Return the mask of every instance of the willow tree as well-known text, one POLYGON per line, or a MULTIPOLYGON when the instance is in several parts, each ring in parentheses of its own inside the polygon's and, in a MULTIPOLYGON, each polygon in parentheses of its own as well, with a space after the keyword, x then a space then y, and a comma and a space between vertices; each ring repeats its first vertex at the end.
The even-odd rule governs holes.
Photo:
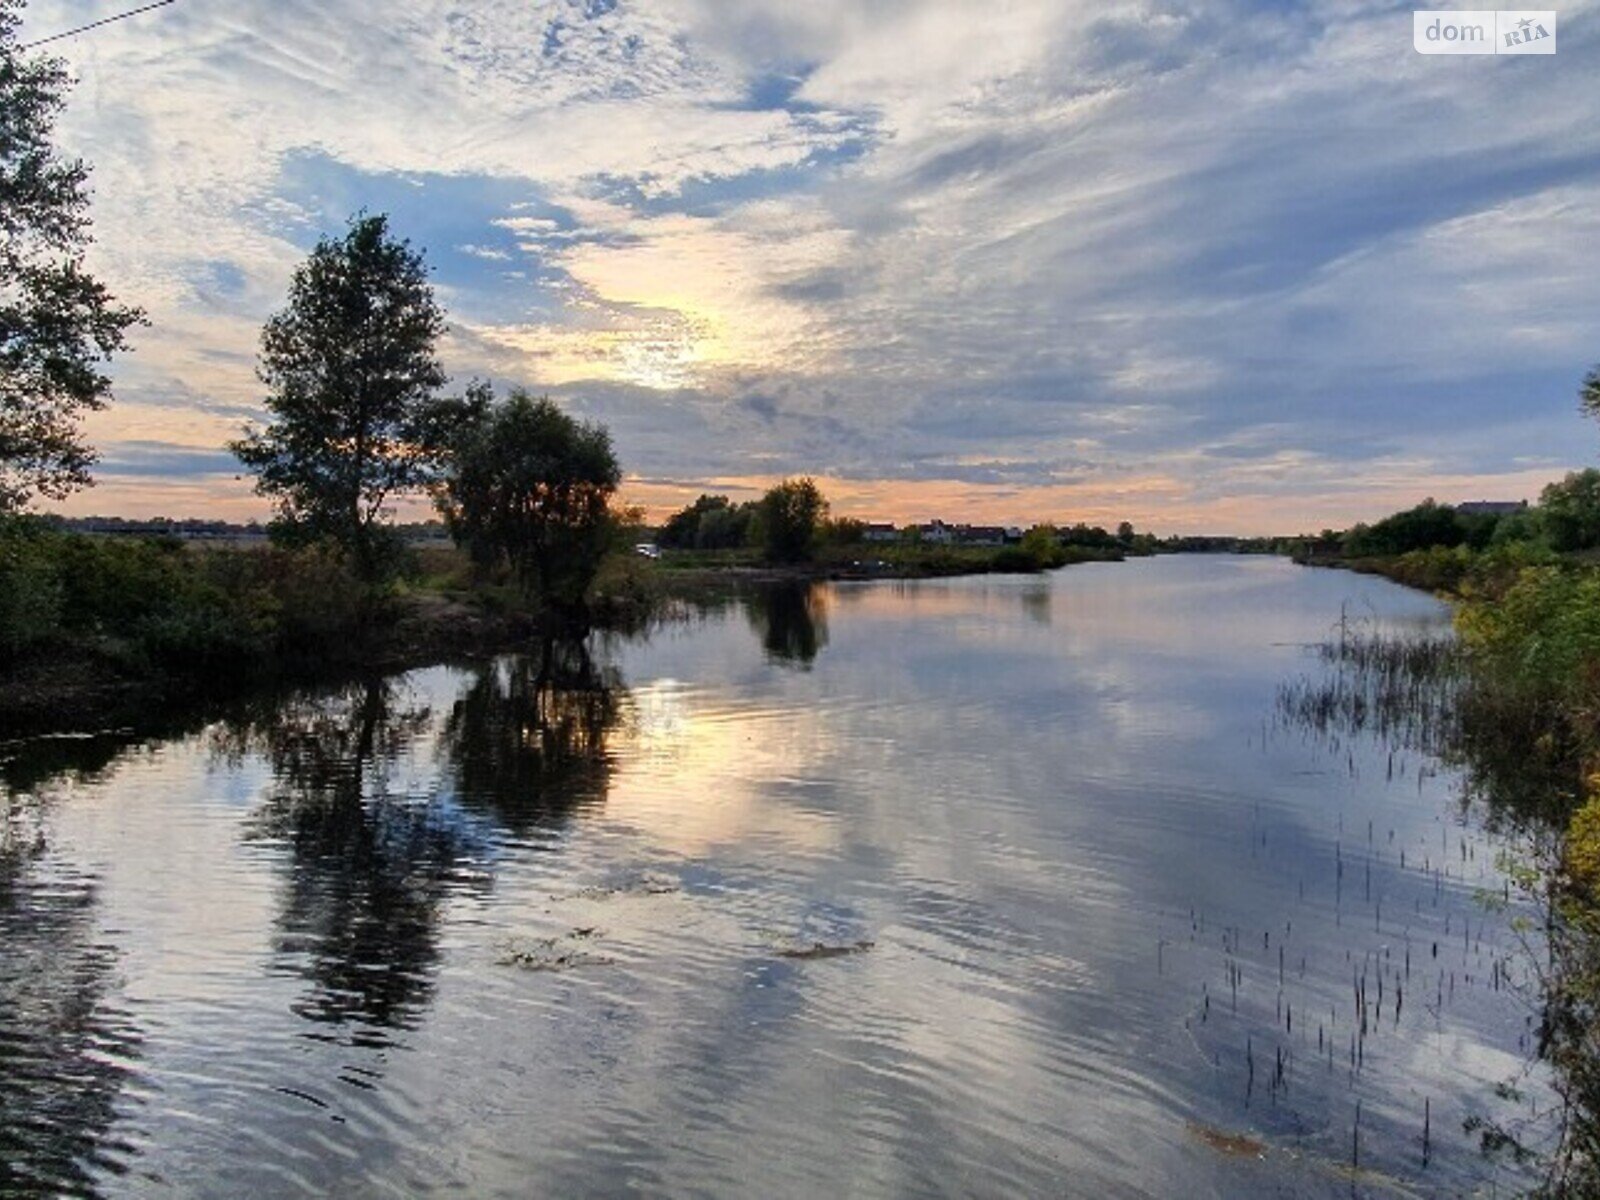
POLYGON ((104 370, 111 357, 125 346, 126 331, 142 319, 139 310, 118 305, 103 283, 85 270, 84 257, 90 243, 88 169, 82 161, 62 157, 53 144, 54 127, 70 82, 60 59, 23 55, 16 43, 22 0, 0 0, 0 513, 23 508, 38 495, 57 500, 88 484, 95 454, 83 439, 79 423, 85 413, 103 408, 110 398, 111 380, 104 370))
POLYGON ((396 496, 425 489, 438 478, 453 412, 437 398, 446 378, 435 349, 446 324, 420 252, 390 235, 386 216, 358 215, 342 238, 323 238, 293 276, 287 308, 270 319, 263 331, 258 375, 270 390, 265 402, 272 419, 265 428, 252 428, 230 448, 258 476, 257 491, 273 499, 279 514, 274 531, 287 541, 329 539, 344 549, 364 578, 376 578, 386 561, 384 517, 396 496))
POLYGON ((460 424, 437 503, 452 533, 480 565, 508 565, 528 598, 561 617, 580 619, 585 615, 585 594, 610 543, 615 522, 610 503, 622 477, 608 431, 600 425, 581 422, 564 413, 552 400, 517 391, 502 403, 460 424))
POLYGON ((766 557, 773 562, 801 562, 811 558, 830 506, 811 477, 795 479, 785 479, 766 493, 758 504, 756 517, 766 557))

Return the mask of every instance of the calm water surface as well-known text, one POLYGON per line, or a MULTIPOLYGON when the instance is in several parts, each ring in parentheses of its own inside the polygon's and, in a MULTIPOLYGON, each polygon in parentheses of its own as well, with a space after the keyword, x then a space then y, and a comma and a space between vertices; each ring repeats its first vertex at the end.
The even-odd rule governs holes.
POLYGON ((1439 604, 1381 581, 1267 560, 1210 557, 1075 567, 1048 577, 855 585, 758 597, 629 639, 540 648, 488 665, 435 668, 267 702, 160 736, 44 740, 4 748, 8 820, 0 846, 0 1192, 126 1195, 989 1195, 1451 1195, 1506 1187, 1461 1127, 1523 1063, 1528 1010, 1489 966, 1514 937, 1483 897, 1500 892, 1495 845, 1460 808, 1452 775, 1374 744, 1331 744, 1275 725, 1277 688, 1320 667, 1306 650, 1348 616, 1423 628, 1447 620, 1439 604))

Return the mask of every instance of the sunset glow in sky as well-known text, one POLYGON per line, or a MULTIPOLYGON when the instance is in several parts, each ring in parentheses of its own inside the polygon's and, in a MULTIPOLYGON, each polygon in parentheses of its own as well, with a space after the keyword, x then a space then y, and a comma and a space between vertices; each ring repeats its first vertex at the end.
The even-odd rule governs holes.
MULTIPOLYGON (((543 2, 179 0, 166 8, 55 45, 79 78, 58 141, 95 165, 96 269, 151 318, 117 368, 117 403, 89 425, 103 459, 98 487, 64 506, 73 513, 264 516, 222 445, 262 410, 254 363, 258 332, 308 248, 359 210, 382 211, 427 254, 452 327, 441 353, 457 387, 476 377, 532 387, 611 427, 628 476, 624 497, 662 513, 707 490, 746 498, 783 473, 815 474, 843 513, 888 519, 1121 521, 1160 531, 1289 532, 1373 517, 1420 499, 1531 498, 1545 481, 1600 459, 1600 432, 1576 415, 1577 382, 1600 354, 1600 5, 1563 7, 1554 57, 1422 57, 1412 49, 1412 9, 1354 0, 1305 5, 934 0, 554 0, 543 2)), ((131 6, 85 0, 34 0, 23 40, 52 34, 131 6)))

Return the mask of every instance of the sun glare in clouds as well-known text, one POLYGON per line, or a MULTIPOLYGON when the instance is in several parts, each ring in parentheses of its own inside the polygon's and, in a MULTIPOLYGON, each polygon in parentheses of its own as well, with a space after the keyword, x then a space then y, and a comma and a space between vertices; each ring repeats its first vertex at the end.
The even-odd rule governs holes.
MULTIPOLYGON (((1519 498, 1592 457, 1572 397, 1595 348, 1600 277, 1579 267, 1600 226, 1600 124, 1582 23, 1538 71, 1447 72, 1377 8, 1322 16, 1265 7, 1245 21, 1053 0, 988 6, 946 2, 620 0, 616 3, 394 0, 381 22, 353 0, 281 0, 268 22, 215 5, 185 5, 57 45, 79 81, 59 124, 63 148, 94 165, 95 271, 152 319, 116 367, 117 404, 87 424, 106 466, 68 511, 265 514, 215 456, 263 398, 253 370, 258 333, 311 244, 358 208, 390 212, 431 256, 454 324, 444 363, 457 384, 478 376, 550 394, 606 422, 638 478, 683 481, 669 500, 789 472, 824 477, 838 511, 887 519, 1128 520, 1156 529, 1267 533, 1373 518, 1421 499, 1519 498), (173 477, 113 469, 145 452, 164 445, 173 477), (1485 110, 1536 114, 1486 131, 1485 110)), ((82 0, 30 0, 26 29, 41 36, 77 22, 82 0)))
POLYGON ((622 206, 581 197, 564 197, 561 202, 581 223, 577 230, 562 230, 546 219, 510 217, 497 224, 518 236, 520 249, 571 279, 561 320, 528 325, 507 324, 482 326, 473 331, 493 344, 527 356, 527 367, 543 385, 559 386, 593 380, 664 390, 706 385, 721 370, 810 373, 826 368, 825 340, 815 335, 816 319, 804 305, 782 298, 782 287, 824 266, 842 251, 842 234, 796 204, 773 202, 749 203, 730 219, 678 214, 643 216, 622 206))

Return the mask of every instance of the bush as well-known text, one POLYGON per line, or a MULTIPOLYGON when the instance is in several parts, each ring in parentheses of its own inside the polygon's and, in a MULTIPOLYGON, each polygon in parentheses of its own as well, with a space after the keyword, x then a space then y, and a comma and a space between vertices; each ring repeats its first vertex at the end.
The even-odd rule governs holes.
POLYGON ((1574 551, 1592 548, 1600 544, 1600 470, 1592 468, 1568 474, 1563 480, 1548 485, 1541 494, 1539 513, 1544 532, 1553 548, 1559 551, 1574 551))
POLYGON ((1546 566, 1524 568, 1496 600, 1482 599, 1467 602, 1458 614, 1457 623, 1477 667, 1500 684, 1528 697, 1531 703, 1549 702, 1592 722, 1600 699, 1600 572, 1546 566))
POLYGON ((0 527, 0 657, 13 658, 47 641, 59 629, 62 607, 62 590, 58 566, 49 552, 48 538, 18 522, 9 522, 0 527))
POLYGON ((260 670, 277 659, 334 656, 356 644, 363 618, 370 615, 369 594, 344 559, 326 548, 191 550, 176 540, 103 538, 53 531, 38 521, 15 521, 0 527, 0 654, 10 661, 54 647, 78 647, 134 672, 155 668, 194 679, 260 670))

